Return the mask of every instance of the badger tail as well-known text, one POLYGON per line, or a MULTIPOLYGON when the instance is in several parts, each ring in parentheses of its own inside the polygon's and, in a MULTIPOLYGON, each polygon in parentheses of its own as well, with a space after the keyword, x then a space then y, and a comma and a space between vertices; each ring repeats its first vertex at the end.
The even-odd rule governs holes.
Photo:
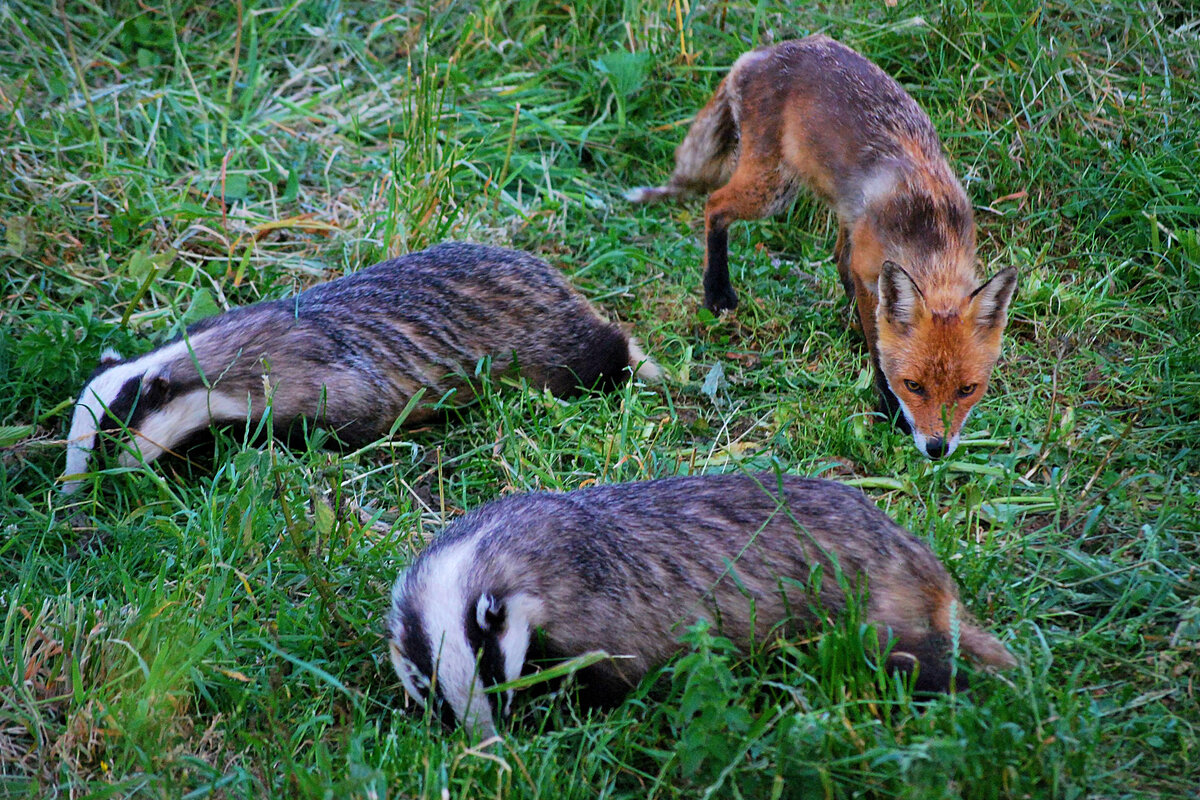
POLYGON ((925 587, 925 618, 932 622, 932 629, 919 624, 912 626, 917 620, 910 618, 908 630, 915 632, 909 636, 902 633, 888 660, 889 667, 900 672, 910 672, 917 666, 917 678, 913 688, 919 692, 946 692, 953 686, 960 690, 967 689, 966 675, 955 672, 949 656, 956 638, 958 651, 967 660, 984 669, 1003 669, 1017 666, 1017 662, 1001 641, 975 621, 962 605, 952 587, 944 585, 936 588, 925 587))
POLYGON ((994 635, 969 621, 964 620, 959 629, 959 644, 962 651, 969 659, 982 666, 1003 669, 1017 666, 1017 661, 1003 644, 994 635))
POLYGON ((942 588, 937 590, 927 590, 926 599, 932 603, 931 612, 937 637, 948 643, 954 637, 954 628, 957 627, 958 648, 963 655, 979 666, 993 668, 1009 668, 1017 666, 1017 662, 1001 641, 980 625, 961 603, 955 590, 942 588))
POLYGON ((694 119, 684 140, 676 150, 674 170, 667 184, 657 187, 640 187, 628 190, 624 195, 632 203, 652 203, 671 198, 684 197, 709 193, 728 182, 736 165, 739 139, 736 103, 728 86, 730 77, 725 77, 711 99, 694 119))
POLYGON ((642 349, 637 340, 631 337, 628 341, 628 364, 633 370, 635 376, 647 382, 656 382, 660 380, 662 375, 661 369, 642 349))
MULTIPOLYGON (((918 672, 913 687, 918 693, 940 693, 949 691, 953 687, 960 691, 968 689, 966 674, 954 672, 949 656, 947 636, 943 633, 933 633, 916 639, 901 639, 888 657, 888 668, 904 673, 918 672)), ((964 618, 960 626, 958 643, 961 654, 977 666, 988 669, 1012 668, 1018 663, 997 638, 964 618)))

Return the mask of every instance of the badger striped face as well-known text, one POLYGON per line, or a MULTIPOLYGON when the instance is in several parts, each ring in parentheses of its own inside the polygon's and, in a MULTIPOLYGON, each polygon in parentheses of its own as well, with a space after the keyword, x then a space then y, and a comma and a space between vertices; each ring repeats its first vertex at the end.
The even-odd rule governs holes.
POLYGON ((187 437, 214 421, 244 418, 247 412, 246 402, 200 386, 181 391, 171 375, 171 365, 189 357, 187 343, 181 340, 130 361, 122 361, 115 351, 104 351, 99 369, 81 393, 76 403, 67 442, 67 455, 62 492, 67 495, 78 489, 83 481, 71 477, 87 471, 92 453, 99 445, 104 434, 117 432, 125 426, 134 434, 134 449, 121 451, 117 459, 123 467, 151 461, 187 437))
POLYGON ((423 559, 397 581, 393 593, 389 625, 389 654, 406 691, 419 704, 435 703, 440 720, 449 727, 461 722, 473 735, 486 737, 496 734, 496 721, 510 714, 514 692, 485 692, 488 688, 520 677, 529 643, 532 601, 521 596, 502 597, 486 592, 469 592, 464 584, 471 573, 475 542, 465 541, 437 551, 423 559))
MULTIPOLYGON (((159 390, 166 386, 167 377, 151 373, 155 365, 144 363, 145 359, 124 362, 116 351, 106 349, 101 356, 101 365, 80 395, 76 403, 67 442, 67 456, 64 478, 86 471, 92 453, 100 444, 101 434, 117 430, 122 426, 133 426, 145 414, 159 390), (148 392, 150 402, 142 402, 148 392)), ((81 480, 66 480, 62 488, 64 495, 74 491, 81 485, 81 480)))

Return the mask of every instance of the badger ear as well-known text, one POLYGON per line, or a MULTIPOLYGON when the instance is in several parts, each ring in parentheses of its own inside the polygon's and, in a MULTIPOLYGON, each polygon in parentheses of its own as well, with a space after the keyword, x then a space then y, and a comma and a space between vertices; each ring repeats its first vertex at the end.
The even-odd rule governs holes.
POLYGON ((924 306, 924 298, 920 289, 912 278, 901 266, 889 260, 883 263, 878 281, 879 312, 891 324, 906 328, 916 322, 920 311, 924 306))
POLYGON ((120 363, 123 359, 119 352, 113 348, 105 348, 100 355, 100 366, 104 368, 108 368, 120 363))
POLYGON ((1015 267, 1009 266, 999 272, 972 293, 970 300, 975 320, 979 328, 986 330, 992 330, 1003 328, 1007 321, 1007 310, 1015 293, 1017 278, 1017 271, 1015 267))
POLYGON ((506 607, 492 595, 482 594, 476 604, 476 622, 482 631, 497 634, 503 631, 506 617, 506 607))
POLYGON ((171 386, 169 370, 164 370, 153 376, 143 378, 141 388, 141 398, 154 406, 162 405, 170 398, 171 386))

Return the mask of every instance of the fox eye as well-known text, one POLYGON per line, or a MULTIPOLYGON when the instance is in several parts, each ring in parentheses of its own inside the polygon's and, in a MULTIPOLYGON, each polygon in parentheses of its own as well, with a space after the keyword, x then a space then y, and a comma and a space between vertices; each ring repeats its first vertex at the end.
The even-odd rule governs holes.
POLYGON ((906 379, 903 381, 905 388, 914 394, 920 395, 924 394, 924 389, 922 385, 915 381, 906 379))
POLYGON ((975 393, 978 384, 969 384, 960 387, 957 392, 958 396, 963 398, 968 397, 975 393))

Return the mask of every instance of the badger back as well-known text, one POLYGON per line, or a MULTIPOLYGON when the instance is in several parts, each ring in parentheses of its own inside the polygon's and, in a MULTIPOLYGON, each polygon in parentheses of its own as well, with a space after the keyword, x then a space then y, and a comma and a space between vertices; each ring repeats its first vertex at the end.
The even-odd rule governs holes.
POLYGON ((440 393, 465 387, 479 359, 490 357, 494 372, 517 371, 531 382, 562 396, 598 384, 607 389, 628 378, 631 366, 644 378, 656 377, 656 369, 618 327, 602 319, 555 268, 525 253, 473 244, 448 243, 382 263, 328 284, 317 286, 299 296, 298 312, 317 321, 350 314, 344 321, 345 337, 357 341, 357 351, 387 353, 385 361, 401 374, 420 377, 421 383, 440 393))
POLYGON ((662 662, 679 648, 679 633, 699 618, 707 619, 741 647, 774 635, 810 631, 845 611, 848 593, 864 597, 863 615, 879 632, 881 646, 895 641, 893 666, 908 671, 919 661, 922 689, 947 689, 948 661, 956 629, 962 653, 982 666, 1007 667, 1016 664, 1005 648, 966 613, 953 580, 929 547, 877 508, 860 490, 833 482, 785 475, 764 474, 680 477, 622 485, 597 486, 562 495, 561 508, 538 515, 554 518, 556 531, 526 540, 515 525, 488 538, 506 540, 497 550, 517 550, 527 561, 543 560, 527 572, 543 582, 531 591, 546 598, 544 627, 551 645, 568 657, 595 648, 634 656, 613 666, 633 681, 641 677, 641 670, 662 662))

